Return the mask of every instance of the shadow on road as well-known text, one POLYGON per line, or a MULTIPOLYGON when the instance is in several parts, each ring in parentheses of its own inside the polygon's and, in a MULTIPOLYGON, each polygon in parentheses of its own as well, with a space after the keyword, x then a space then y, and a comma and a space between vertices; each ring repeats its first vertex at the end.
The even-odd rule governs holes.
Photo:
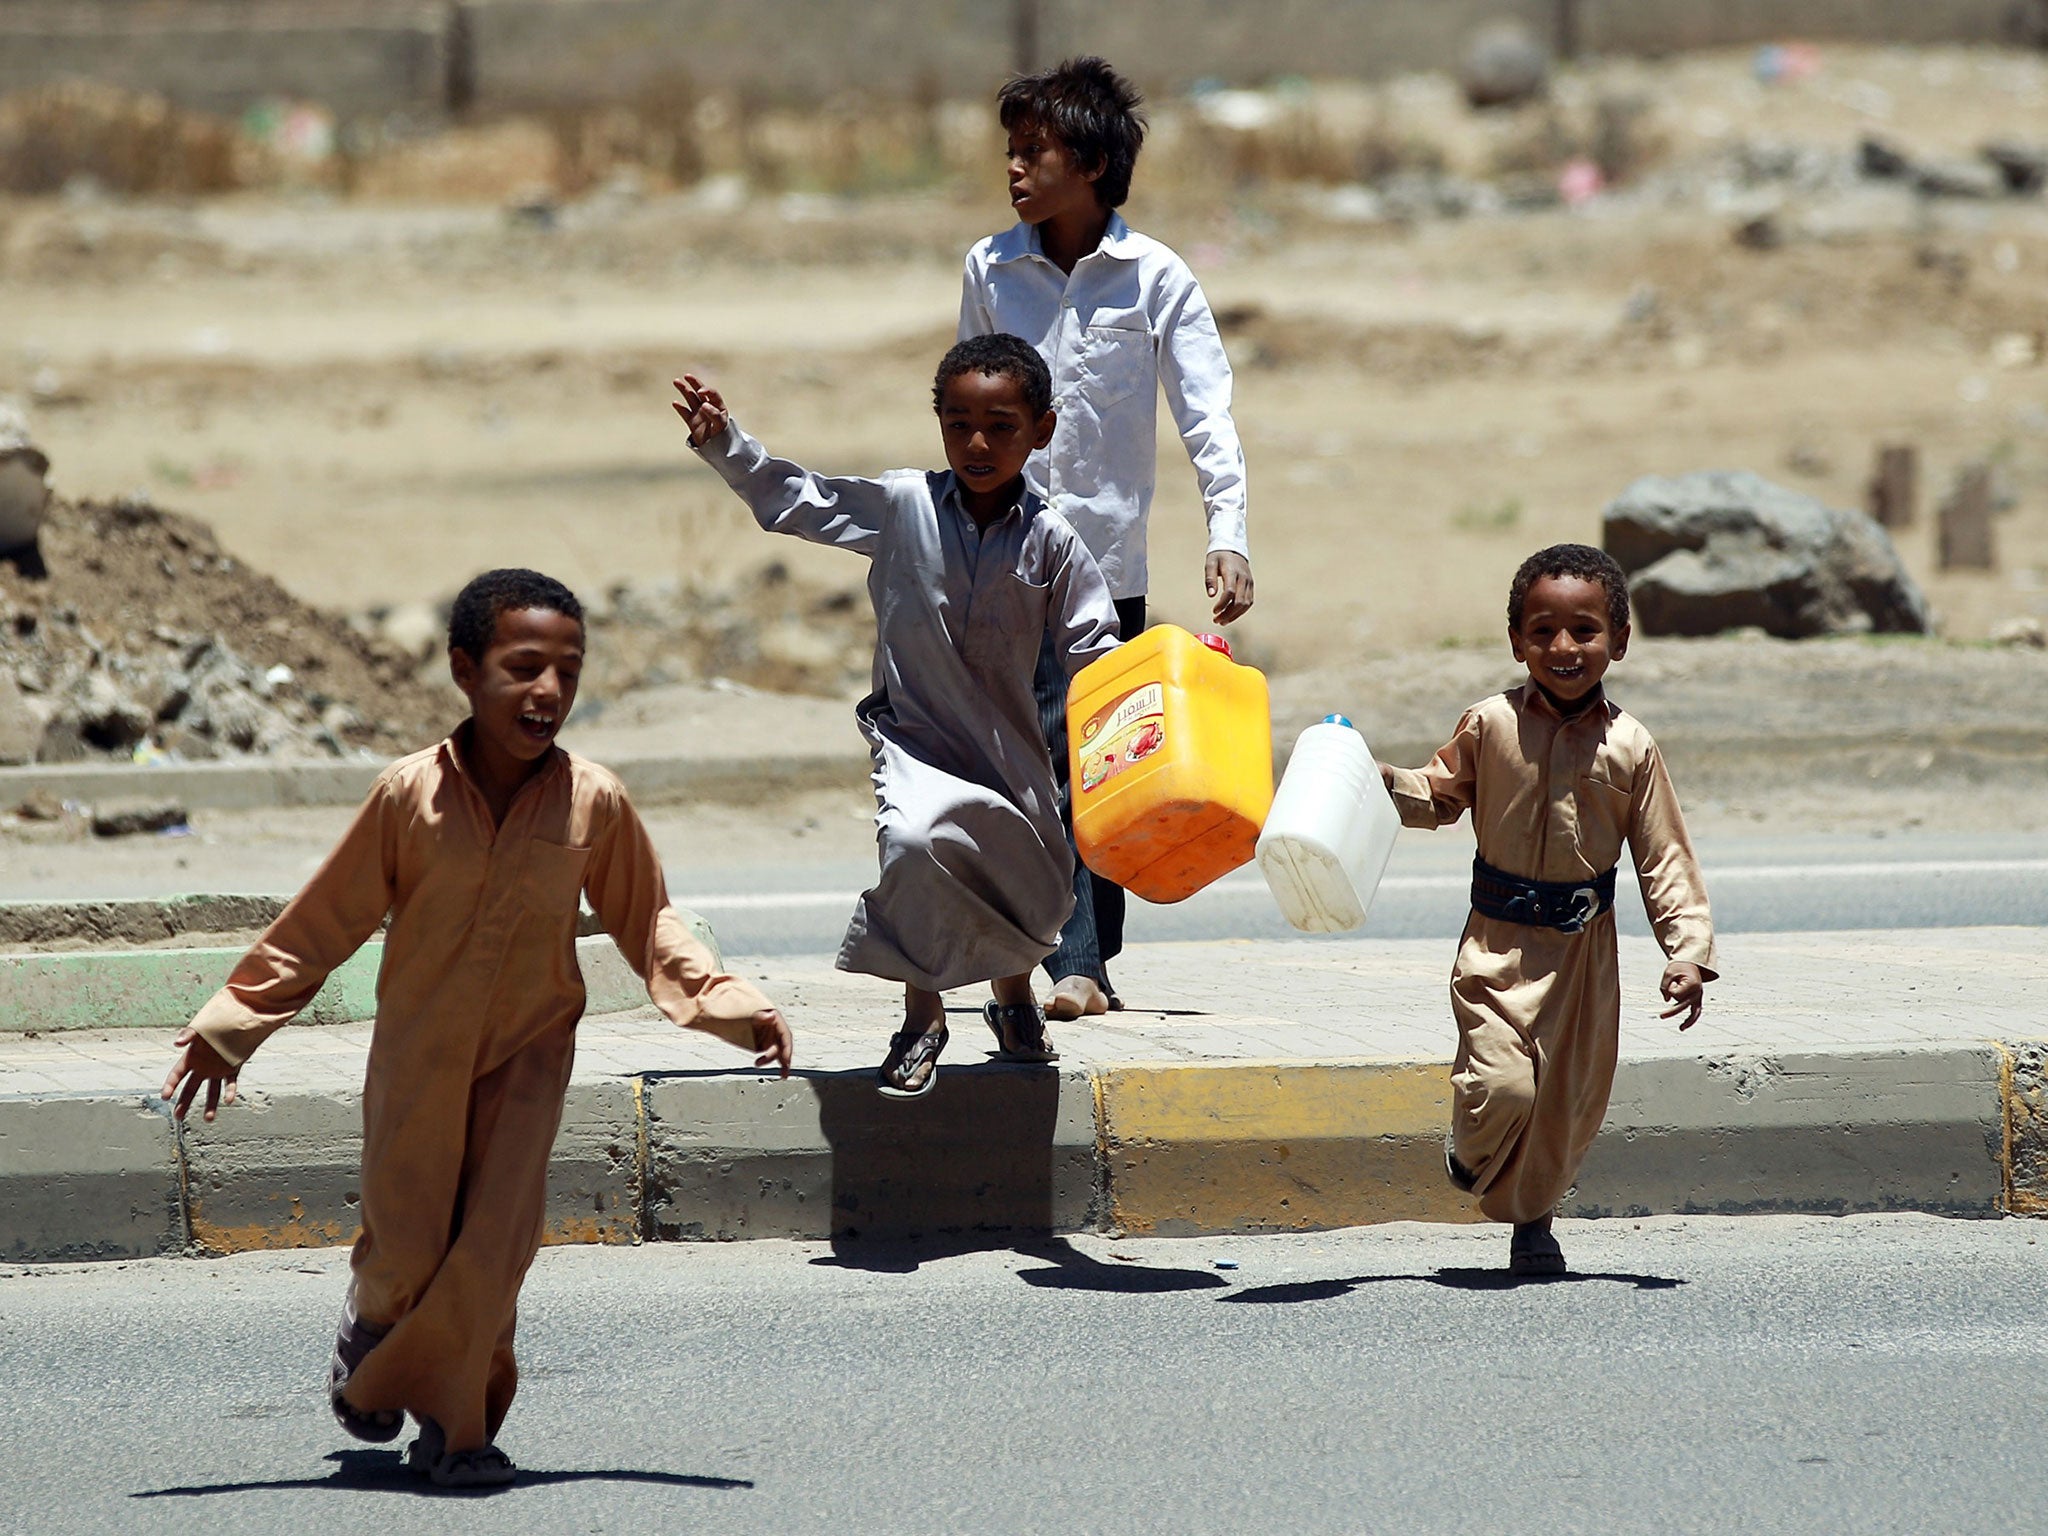
POLYGON ((1229 1283, 1220 1275, 1204 1270, 1145 1266, 1134 1261, 1105 1263, 1082 1252, 1062 1238, 1045 1242, 1018 1245, 1015 1251, 1024 1256, 1048 1260, 1052 1267, 1019 1272, 1021 1281, 1040 1288, 1134 1294, 1149 1294, 1217 1288, 1229 1283))
POLYGON ((1652 1291, 1673 1289, 1688 1283, 1677 1278, 1631 1273, 1573 1272, 1552 1276, 1517 1276, 1502 1269, 1448 1268, 1425 1274, 1374 1275, 1277 1284, 1243 1289, 1220 1299, 1232 1303, 1281 1304, 1334 1299, 1366 1285, 1395 1282, 1424 1283, 1465 1291, 1506 1291, 1522 1287, 1594 1282, 1621 1284, 1652 1291))
POLYGON ((325 1459, 337 1465, 328 1477, 233 1482, 139 1491, 129 1495, 136 1500, 282 1490, 318 1490, 403 1493, 426 1497, 470 1497, 500 1495, 524 1488, 582 1482, 615 1482, 723 1490, 752 1490, 753 1480, 626 1469, 520 1470, 516 1484, 495 1489, 449 1489, 437 1487, 418 1473, 406 1467, 399 1451, 344 1450, 332 1453, 325 1459))
POLYGON ((896 1274, 914 1273, 922 1264, 972 1253, 1008 1250, 1026 1258, 1046 1261, 1048 1268, 1020 1270, 1017 1277, 1028 1285, 1049 1289, 1131 1294, 1150 1294, 1217 1288, 1228 1284, 1222 1276, 1201 1270, 1103 1262, 1080 1251, 1063 1237, 1021 1237, 1015 1232, 959 1233, 919 1240, 866 1240, 844 1237, 834 1239, 832 1254, 809 1261, 814 1265, 896 1274))

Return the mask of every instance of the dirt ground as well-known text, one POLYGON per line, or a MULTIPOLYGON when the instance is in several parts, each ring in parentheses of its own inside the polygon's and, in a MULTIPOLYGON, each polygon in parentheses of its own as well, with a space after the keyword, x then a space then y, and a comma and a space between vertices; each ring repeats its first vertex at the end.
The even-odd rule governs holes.
MULTIPOLYGON (((1429 79, 1316 97, 1326 120, 1373 111, 1376 134, 1425 135, 1444 173, 1490 174, 1597 98, 1642 101, 1647 168, 1584 205, 1387 218, 1322 178, 1279 180, 1242 151, 1164 127, 1128 213, 1187 254, 1216 304, 1238 372, 1237 414, 1249 456, 1257 607, 1233 638, 1290 699, 1373 664, 1417 672, 1498 634, 1506 578, 1523 553, 1555 539, 1598 540, 1600 509, 1638 474, 1749 467, 1838 505, 1860 505, 1879 444, 1913 442, 1923 461, 1922 516, 1897 542, 1952 642, 1979 642, 2013 619, 2048 616, 2048 200, 1929 197, 1854 175, 1858 140, 1873 132, 1926 156, 1967 154, 1992 134, 2048 144, 2048 62, 2025 54, 1842 49, 1813 78, 1762 91, 1744 54, 1595 67, 1564 78, 1548 118, 1472 118, 1429 79), (1938 571, 1932 507, 1963 463, 1989 456, 2009 493, 1994 572, 1938 571), (1772 233, 1762 250, 1734 238, 1761 217, 1772 233)), ((142 493, 207 521, 227 552, 308 600, 346 614, 439 600, 485 565, 532 563, 597 597, 619 583, 728 596, 784 561, 809 607, 777 612, 782 628, 860 605, 858 561, 763 536, 686 450, 665 382, 684 366, 707 373, 770 446, 822 468, 862 472, 937 459, 926 390, 955 313, 960 252, 1004 218, 995 159, 985 182, 858 197, 733 192, 730 184, 602 190, 534 217, 495 204, 255 193, 174 202, 90 194, 0 202, 0 394, 24 401, 66 495, 142 493)), ((1158 617, 1200 628, 1202 521, 1182 449, 1163 426, 1151 596, 1158 617)), ((793 685, 843 689, 856 643, 835 618, 830 655, 789 661, 793 685)), ((1759 733, 1798 731, 1803 710, 1763 702, 1743 719, 1759 733)), ((620 681, 664 680, 643 634, 620 681)), ((2008 662, 2029 700, 2048 661, 2033 651, 2008 662)))

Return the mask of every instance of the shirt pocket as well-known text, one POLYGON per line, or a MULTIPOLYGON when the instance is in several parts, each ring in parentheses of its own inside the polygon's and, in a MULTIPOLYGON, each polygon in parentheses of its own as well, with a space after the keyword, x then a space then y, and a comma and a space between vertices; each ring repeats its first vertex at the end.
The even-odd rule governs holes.
POLYGON ((584 877, 591 854, 591 848, 559 845, 536 840, 529 844, 521 895, 529 910, 540 916, 573 919, 578 910, 584 877))
POLYGON ((1582 835, 1611 831, 1617 843, 1627 835, 1632 817, 1632 790, 1596 774, 1585 774, 1578 779, 1577 787, 1582 835))
POLYGON ((1077 355, 1077 385, 1084 398, 1100 409, 1110 407, 1136 394, 1153 380, 1155 371, 1151 332, 1141 327, 1101 325, 1089 325, 1082 328, 1077 355))
POLYGON ((1013 636, 1038 634, 1045 629, 1050 586, 1037 584, 1014 572, 1006 572, 987 596, 990 625, 1005 635, 1013 636))

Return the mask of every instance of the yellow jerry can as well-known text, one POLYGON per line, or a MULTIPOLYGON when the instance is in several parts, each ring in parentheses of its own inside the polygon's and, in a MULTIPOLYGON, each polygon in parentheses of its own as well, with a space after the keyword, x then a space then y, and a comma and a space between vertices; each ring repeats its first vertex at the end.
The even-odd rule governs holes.
POLYGON ((1197 637, 1175 626, 1159 624, 1087 666, 1071 682, 1067 706, 1073 827, 1078 851, 1086 866, 1150 902, 1169 903, 1183 899, 1251 860, 1274 794, 1269 693, 1263 674, 1235 661, 1220 636, 1197 637))

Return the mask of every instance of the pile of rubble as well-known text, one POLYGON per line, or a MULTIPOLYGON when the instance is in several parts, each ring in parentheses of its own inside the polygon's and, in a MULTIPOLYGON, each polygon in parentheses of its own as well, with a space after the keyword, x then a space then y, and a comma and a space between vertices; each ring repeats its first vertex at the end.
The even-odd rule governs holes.
MULTIPOLYGON (((827 586, 808 580, 776 560, 721 586, 685 585, 674 581, 618 584, 599 593, 585 592, 588 647, 576 710, 587 723, 608 704, 636 689, 722 679, 761 690, 839 698, 865 691, 870 679, 875 623, 864 593, 856 586, 827 586)), ((376 608, 351 620, 357 632, 381 647, 410 656, 421 680, 445 677, 445 638, 449 602, 376 608)))
POLYGON ((461 712, 452 687, 423 680, 404 654, 364 639, 340 619, 310 607, 222 551, 207 525, 136 500, 71 503, 55 497, 42 522, 36 563, 0 561, 0 763, 213 758, 252 754, 309 758, 398 754, 435 740, 461 712))

